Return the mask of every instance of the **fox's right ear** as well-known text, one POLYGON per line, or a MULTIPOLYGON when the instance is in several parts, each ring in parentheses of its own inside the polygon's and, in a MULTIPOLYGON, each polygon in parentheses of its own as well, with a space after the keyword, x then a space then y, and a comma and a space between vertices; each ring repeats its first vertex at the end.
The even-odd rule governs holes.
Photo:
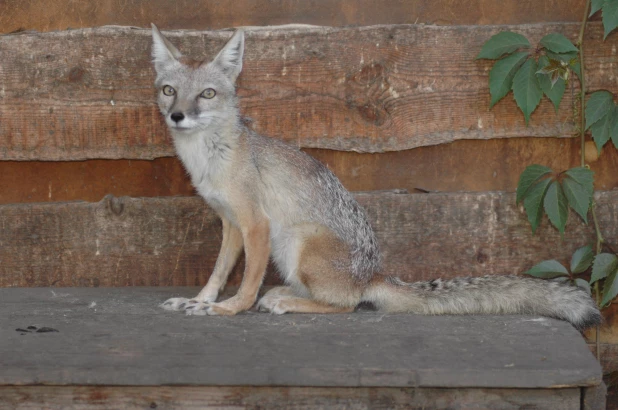
POLYGON ((152 27, 153 42, 152 55, 156 71, 159 71, 169 64, 177 61, 182 55, 179 51, 168 39, 164 37, 155 25, 151 23, 152 27))

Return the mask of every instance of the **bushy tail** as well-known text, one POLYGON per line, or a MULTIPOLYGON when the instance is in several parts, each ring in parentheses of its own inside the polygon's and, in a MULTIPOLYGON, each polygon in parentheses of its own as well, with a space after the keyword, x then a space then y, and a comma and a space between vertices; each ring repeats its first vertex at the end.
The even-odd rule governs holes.
POLYGON ((492 276, 457 278, 449 280, 438 279, 426 282, 406 283, 397 278, 386 276, 377 276, 363 295, 363 301, 371 302, 380 310, 391 312, 407 312, 430 315, 455 314, 533 314, 551 317, 567 321, 579 330, 594 326, 601 323, 602 317, 595 303, 585 290, 568 284, 520 276, 492 276))

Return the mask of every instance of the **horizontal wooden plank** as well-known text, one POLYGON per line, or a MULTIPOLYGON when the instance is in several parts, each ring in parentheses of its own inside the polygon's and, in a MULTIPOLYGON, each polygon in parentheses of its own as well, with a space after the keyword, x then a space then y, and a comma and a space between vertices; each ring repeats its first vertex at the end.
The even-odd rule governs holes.
MULTIPOLYGON (((398 25, 355 28, 299 27, 253 29, 248 32, 244 70, 239 85, 243 113, 254 119, 251 126, 258 131, 303 147, 366 152, 385 152, 446 143, 461 139, 482 139, 533 136, 543 137, 570 136, 575 129, 572 119, 572 95, 568 92, 558 114, 547 100, 536 111, 528 128, 510 96, 490 111, 487 81, 490 62, 473 60, 483 42, 499 30, 508 29, 520 32, 535 42, 548 32, 559 31, 571 38, 576 38, 579 24, 566 23, 517 26, 438 26, 398 25)), ((131 158, 150 159, 174 154, 155 104, 152 84, 154 76, 150 60, 150 30, 122 27, 106 27, 47 33, 25 33, 0 37, 0 52, 5 56, 0 78, 3 88, 0 97, 0 160, 76 160, 92 158, 131 158)), ((615 91, 617 86, 606 68, 618 63, 618 57, 612 50, 612 40, 602 41, 602 26, 596 22, 586 31, 589 89, 605 88, 615 91)), ((213 55, 229 36, 229 31, 191 32, 167 32, 171 39, 191 56, 213 55)))
MULTIPOLYGON (((97 203, 86 202, 7 205, 0 206, 0 286, 63 286, 204 285, 213 268, 220 242, 220 223, 215 214, 197 197, 145 198, 115 198, 110 196, 97 203)), ((583 224, 574 213, 570 217, 564 239, 544 220, 536 236, 532 235, 525 214, 515 204, 514 193, 490 193, 408 194, 380 193, 360 193, 355 196, 366 209, 377 234, 385 259, 384 273, 395 275, 409 281, 458 276, 521 273, 545 258, 568 261, 572 252, 594 238, 592 227, 583 224)), ((611 246, 618 249, 618 190, 597 193, 597 211, 603 235, 611 246)), ((243 263, 239 262, 231 283, 238 284, 243 263)), ((267 283, 279 283, 271 269, 267 283)))
POLYGON ((394 1, 390 0, 321 0, 309 2, 302 0, 237 0, 225 3, 215 0, 179 0, 172 3, 165 0, 100 0, 96 2, 76 2, 69 0, 5 0, 0 18, 0 33, 7 33, 22 29, 29 30, 46 31, 93 27, 108 25, 124 25, 148 27, 151 22, 172 29, 218 29, 237 26, 264 26, 297 23, 332 26, 421 23, 451 25, 498 24, 527 24, 541 22, 579 22, 583 13, 583 3, 579 0, 547 0, 541 1, 497 0, 467 0, 464 8, 459 1, 441 0, 394 1))
MULTIPOLYGON (((434 191, 515 191, 521 173, 526 165, 535 163, 547 165, 559 172, 579 165, 580 157, 580 143, 578 139, 526 138, 483 140, 462 140, 449 144, 381 154, 366 154, 332 150, 304 149, 308 153, 328 166, 350 191, 367 191, 397 189, 405 189, 412 193, 418 188, 434 191)), ((0 204, 83 200, 94 202, 109 193, 119 196, 148 197, 159 196, 192 195, 194 191, 186 172, 176 158, 169 157, 152 160, 100 160, 53 162, 31 161, 0 161, 0 204)), ((600 190, 610 190, 618 187, 618 150, 607 147, 597 161, 589 164, 595 173, 595 187, 600 190)))
MULTIPOLYGON (((102 410, 115 409, 140 410, 151 408, 196 410, 229 408, 238 409, 301 409, 305 410, 328 409, 373 409, 377 410, 438 409, 512 410, 526 408, 538 410, 580 410, 580 389, 442 389, 382 388, 254 387, 229 387, 225 386, 209 387, 176 386, 118 387, 96 386, 91 387, 79 386, 0 386, 0 407, 13 409, 66 408, 78 410, 102 410)), ((589 409, 606 410, 604 406, 589 409)))
POLYGON ((568 322, 532 316, 425 316, 362 311, 348 314, 326 315, 300 314, 278 315, 250 312, 233 317, 187 316, 179 312, 164 311, 157 305, 171 296, 194 295, 198 288, 122 288, 0 289, 0 363, 0 385, 94 385, 135 386, 171 385, 210 386, 412 387, 421 388, 562 388, 595 386, 601 383, 601 367, 591 354, 581 335, 568 322), (27 326, 52 328, 57 331, 40 333, 27 326))

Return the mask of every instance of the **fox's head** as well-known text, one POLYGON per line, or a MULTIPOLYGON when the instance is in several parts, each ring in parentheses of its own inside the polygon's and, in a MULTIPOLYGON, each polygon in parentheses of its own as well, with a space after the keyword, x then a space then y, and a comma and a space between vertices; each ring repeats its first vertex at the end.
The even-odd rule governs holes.
POLYGON ((237 100, 235 89, 236 80, 242 69, 242 62, 244 47, 244 32, 238 29, 229 41, 212 61, 195 61, 183 56, 173 44, 161 34, 153 23, 152 27, 153 41, 152 55, 157 76, 155 83, 158 93, 158 104, 168 126, 175 133, 190 133, 207 129, 236 119, 238 115, 237 100))

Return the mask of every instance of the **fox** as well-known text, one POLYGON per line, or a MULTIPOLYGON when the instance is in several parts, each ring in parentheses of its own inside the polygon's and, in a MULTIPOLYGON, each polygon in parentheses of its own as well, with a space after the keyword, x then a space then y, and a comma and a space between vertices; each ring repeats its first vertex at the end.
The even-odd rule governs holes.
POLYGON ((532 314, 565 320, 581 331, 602 322, 602 318, 594 301, 586 291, 573 285, 517 275, 491 275, 409 283, 381 272, 383 262, 378 242, 364 210, 328 167, 299 149, 276 139, 263 136, 248 127, 240 112, 236 84, 243 67, 245 31, 238 28, 213 59, 194 59, 184 55, 152 24, 152 55, 156 78, 154 83, 158 104, 177 154, 187 171, 195 190, 222 220, 222 244, 212 273, 203 289, 193 298, 174 297, 163 302, 161 308, 193 315, 234 315, 254 307, 264 278, 268 262, 272 258, 284 285, 270 289, 257 301, 257 310, 275 314, 296 313, 328 314, 352 312, 363 304, 371 304, 377 311, 431 315, 467 315, 532 314), (223 301, 216 301, 242 251, 246 256, 242 281, 235 295, 223 301))

